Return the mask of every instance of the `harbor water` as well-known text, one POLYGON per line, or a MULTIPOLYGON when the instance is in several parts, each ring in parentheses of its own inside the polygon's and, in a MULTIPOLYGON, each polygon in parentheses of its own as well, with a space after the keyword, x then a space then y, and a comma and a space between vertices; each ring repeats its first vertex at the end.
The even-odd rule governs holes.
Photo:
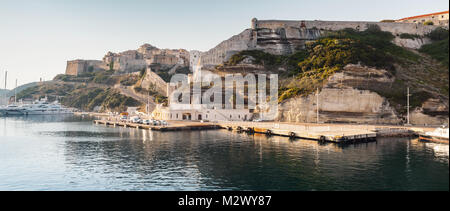
POLYGON ((0 190, 138 190, 163 191, 182 190, 192 191, 199 190, 282 190, 315 191, 338 190, 449 190, 449 145, 418 142, 416 139, 394 138, 380 138, 377 142, 343 146, 332 144, 320 144, 314 141, 302 140, 293 140, 283 137, 268 137, 264 135, 251 135, 221 130, 197 131, 159 132, 129 128, 111 127, 93 124, 92 119, 72 116, 26 116, 21 117, 0 117, 0 190))

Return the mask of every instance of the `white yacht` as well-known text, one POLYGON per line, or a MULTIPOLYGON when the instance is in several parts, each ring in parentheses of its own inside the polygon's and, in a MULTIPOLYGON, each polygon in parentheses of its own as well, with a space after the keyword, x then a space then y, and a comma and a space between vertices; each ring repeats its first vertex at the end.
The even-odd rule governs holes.
POLYGON ((7 116, 8 115, 23 115, 23 111, 26 109, 24 107, 17 105, 7 105, 9 106, 5 106, 1 108, 0 109, 0 114, 3 115, 7 116))
POLYGON ((0 114, 5 115, 3 116, 16 115, 56 115, 69 114, 73 114, 73 111, 67 108, 64 108, 61 104, 57 102, 51 103, 47 103, 46 99, 39 101, 37 101, 31 104, 17 105, 9 105, 0 109, 0 114))
POLYGON ((65 108, 62 106, 57 102, 49 104, 45 102, 39 102, 39 103, 24 105, 23 108, 26 108, 22 111, 24 116, 25 115, 49 115, 68 114, 72 114, 73 112, 69 109, 65 108))

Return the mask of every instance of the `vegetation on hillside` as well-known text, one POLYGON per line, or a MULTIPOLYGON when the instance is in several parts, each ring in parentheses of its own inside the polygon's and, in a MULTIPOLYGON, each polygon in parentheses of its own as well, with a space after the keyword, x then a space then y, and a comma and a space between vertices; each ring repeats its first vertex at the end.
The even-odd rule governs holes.
POLYGON ((298 67, 291 72, 295 79, 290 83, 280 87, 279 101, 281 102, 292 97, 300 95, 309 95, 318 88, 322 87, 323 83, 334 73, 341 70, 348 64, 360 64, 371 67, 388 70, 395 76, 395 63, 403 63, 406 61, 417 61, 419 56, 392 43, 394 37, 391 33, 381 31, 377 26, 371 26, 365 31, 361 32, 351 29, 347 29, 331 33, 320 39, 307 45, 307 57, 302 61, 298 63, 298 67))
POLYGON ((116 84, 120 80, 121 80, 120 76, 115 76, 113 75, 114 71, 99 71, 97 72, 88 72, 78 75, 80 76, 76 76, 61 74, 56 76, 53 80, 58 81, 68 82, 83 83, 95 83, 108 85, 112 85, 116 84))
MULTIPOLYGON (((257 50, 245 50, 247 51, 242 51, 232 56, 228 61, 224 63, 224 66, 233 66, 242 63, 245 59, 250 58, 254 61, 251 62, 254 64, 261 65, 265 66, 269 68, 273 67, 284 66, 289 70, 293 70, 297 69, 298 64, 305 59, 308 55, 306 51, 300 51, 290 55, 275 55, 267 53, 257 50)), ((221 69, 220 65, 218 68, 221 69)))
POLYGON ((403 33, 398 36, 402 39, 410 39, 414 40, 422 37, 416 34, 403 33))
MULTIPOLYGON (((379 69, 384 69, 390 72, 392 76, 397 76, 398 72, 397 68, 400 67, 407 70, 414 65, 414 71, 419 70, 424 57, 411 51, 396 45, 392 42, 395 36, 389 32, 382 31, 375 25, 371 25, 367 30, 362 32, 351 29, 346 29, 335 32, 330 32, 325 36, 313 42, 307 43, 306 49, 295 54, 286 56, 273 55, 259 51, 243 51, 233 56, 224 65, 232 66, 242 63, 245 59, 249 58, 253 60, 253 64, 263 65, 267 67, 283 67, 288 71, 284 72, 280 72, 279 103, 296 96, 306 96, 316 91, 317 88, 321 88, 328 78, 336 72, 342 71, 345 66, 349 64, 358 64, 379 69)), ((400 77, 389 87, 367 86, 367 89, 378 93, 382 96, 386 97, 393 106, 397 109, 399 113, 403 113, 405 101, 405 91, 408 83, 405 79, 400 77)), ((414 97, 410 100, 413 107, 421 106, 423 102, 430 98, 431 94, 420 89, 415 89, 414 97)), ((437 49, 430 46, 433 51, 437 51, 435 56, 441 55, 442 61, 445 56, 448 62, 448 38, 447 43, 442 44, 442 49, 437 49), (447 48, 446 56, 441 54, 447 48)), ((427 35, 435 40, 445 38, 445 31, 438 30, 427 35)), ((431 83, 436 80, 434 77, 424 77, 419 79, 418 83, 443 85, 440 83, 431 83)), ((408 34, 402 34, 401 37, 405 39, 414 39, 419 36, 408 34)), ((420 72, 420 77, 428 75, 420 72)), ((439 45, 439 43, 434 43, 434 45, 439 45)))
POLYGON ((433 58, 439 61, 444 64, 448 69, 449 65, 449 30, 447 30, 443 28, 439 28, 427 35, 435 42, 425 45, 420 49, 420 52, 430 55, 433 58))
POLYGON ((100 107, 100 111, 115 111, 119 112, 127 109, 127 107, 136 107, 141 106, 141 103, 134 99, 121 94, 117 91, 109 88, 107 89, 93 87, 89 87, 84 85, 78 85, 55 83, 44 84, 37 86, 28 88, 19 93, 18 94, 18 99, 28 98, 37 99, 47 96, 50 101, 59 100, 64 105, 70 107, 77 108, 84 111, 93 111, 98 106, 100 107))

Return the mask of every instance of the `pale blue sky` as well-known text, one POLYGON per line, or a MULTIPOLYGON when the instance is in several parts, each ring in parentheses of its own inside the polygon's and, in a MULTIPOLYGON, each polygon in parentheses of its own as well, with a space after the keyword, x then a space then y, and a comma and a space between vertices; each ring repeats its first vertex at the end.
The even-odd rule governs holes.
POLYGON ((380 0, 376 1, 350 0, 316 0, 312 1, 296 0, 152 0, 122 0, 0 0, 0 77, 3 89, 4 70, 9 70, 8 88, 14 88, 14 81, 17 77, 20 84, 36 81, 41 77, 48 80, 65 71, 66 61, 76 59, 101 59, 107 51, 117 52, 137 48, 144 43, 149 43, 160 48, 183 48, 189 50, 195 49, 204 51, 213 47, 222 41, 248 28, 253 17, 260 19, 325 20, 347 20, 378 21, 384 19, 395 19, 427 13, 449 10, 448 0, 380 0))

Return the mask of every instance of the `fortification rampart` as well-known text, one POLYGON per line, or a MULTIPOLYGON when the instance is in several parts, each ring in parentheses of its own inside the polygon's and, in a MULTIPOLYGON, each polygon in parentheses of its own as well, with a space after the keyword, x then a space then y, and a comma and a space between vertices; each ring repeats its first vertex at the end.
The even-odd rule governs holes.
POLYGON ((221 63, 237 52, 253 48, 255 44, 253 38, 253 30, 247 28, 245 31, 239 34, 234 36, 227 40, 222 42, 214 48, 202 54, 201 58, 201 62, 203 66, 208 65, 217 65, 221 63))
MULTIPOLYGON (((202 66, 206 67, 219 65, 228 60, 231 56, 240 51, 247 50, 261 50, 265 52, 280 55, 290 54, 304 48, 306 42, 318 39, 326 32, 331 31, 335 31, 350 28, 360 31, 364 31, 371 25, 377 25, 381 30, 389 32, 398 37, 402 34, 412 34, 424 36, 439 27, 420 24, 388 22, 362 22, 340 21, 300 21, 278 20, 262 20, 252 19, 251 28, 221 43, 214 48, 202 54, 202 66)), ((397 41, 396 44, 403 42, 397 41)))
POLYGON ((109 52, 104 56, 102 61, 92 60, 76 60, 67 62, 66 74, 71 75, 78 75, 84 72, 103 70, 113 70, 117 72, 122 72, 127 73, 140 71, 154 64, 171 67, 176 65, 184 67, 188 67, 190 64, 190 56, 189 52, 183 49, 159 49, 149 44, 145 44, 136 50, 130 50, 119 53, 115 53, 109 52))
POLYGON ((267 29, 290 28, 301 28, 305 27, 309 29, 316 28, 320 30, 327 31, 336 31, 341 30, 347 28, 351 28, 357 30, 362 31, 366 30, 369 25, 378 25, 381 30, 385 31, 390 32, 395 35, 398 35, 403 33, 414 34, 418 35, 423 36, 429 33, 433 30, 439 26, 422 25, 424 24, 386 22, 370 22, 336 21, 294 21, 272 20, 255 20, 255 18, 252 22, 252 26, 257 28, 252 28, 253 30, 258 29, 262 29, 267 28, 267 29))
POLYGON ((75 60, 71 61, 67 62, 66 70, 66 74, 68 75, 72 75, 77 76, 83 73, 89 72, 93 72, 101 70, 103 70, 106 68, 102 61, 96 60, 75 60))

